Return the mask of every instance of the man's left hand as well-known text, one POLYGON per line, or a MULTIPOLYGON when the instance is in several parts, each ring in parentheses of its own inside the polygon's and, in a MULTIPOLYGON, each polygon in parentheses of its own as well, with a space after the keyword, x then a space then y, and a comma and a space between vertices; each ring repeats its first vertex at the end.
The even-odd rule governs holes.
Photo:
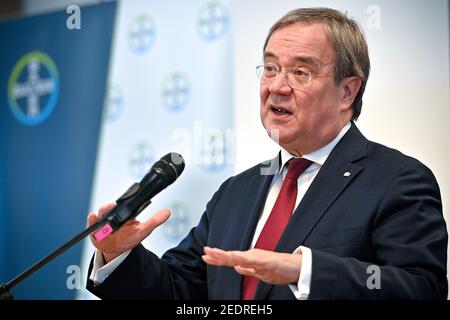
POLYGON ((297 283, 299 278, 302 260, 302 254, 296 254, 282 253, 258 249, 253 249, 245 251, 226 251, 216 248, 204 247, 205 255, 201 256, 205 262, 211 265, 233 267, 239 273, 246 276, 254 276, 267 283, 278 285, 283 285, 297 283))

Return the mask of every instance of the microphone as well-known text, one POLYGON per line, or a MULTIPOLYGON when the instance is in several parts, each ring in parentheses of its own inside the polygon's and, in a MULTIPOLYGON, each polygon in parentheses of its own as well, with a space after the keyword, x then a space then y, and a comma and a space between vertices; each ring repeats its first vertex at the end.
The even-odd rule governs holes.
POLYGON ((180 176, 184 169, 185 165, 183 157, 177 153, 168 153, 155 163, 139 183, 135 182, 120 198, 116 200, 116 206, 102 216, 99 222, 103 227, 93 235, 98 242, 104 239, 104 238, 118 229, 127 221, 135 217, 145 208, 151 203, 151 198, 171 184, 180 176))

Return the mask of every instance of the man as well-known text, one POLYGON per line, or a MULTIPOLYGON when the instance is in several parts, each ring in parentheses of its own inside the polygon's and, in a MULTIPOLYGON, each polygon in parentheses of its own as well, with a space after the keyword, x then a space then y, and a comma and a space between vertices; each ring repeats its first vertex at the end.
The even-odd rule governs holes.
MULTIPOLYGON (((205 299, 445 299, 447 295, 446 265, 447 233, 443 217, 439 188, 431 171, 418 161, 399 152, 369 141, 359 132, 354 123, 361 111, 362 99, 370 68, 367 46, 363 35, 356 23, 333 9, 310 8, 294 10, 279 20, 270 30, 264 47, 263 64, 257 68, 261 81, 261 120, 269 135, 277 138, 282 152, 271 162, 279 165, 274 169, 260 164, 224 182, 208 204, 200 222, 178 246, 168 251, 160 259, 140 244, 154 229, 168 219, 170 212, 166 210, 159 211, 146 222, 131 221, 101 242, 92 240, 97 249, 91 268, 88 288, 100 298, 205 299)), ((90 225, 98 220, 98 216, 92 212, 88 218, 90 225)), ((112 208, 112 204, 100 209, 100 215, 112 208)))

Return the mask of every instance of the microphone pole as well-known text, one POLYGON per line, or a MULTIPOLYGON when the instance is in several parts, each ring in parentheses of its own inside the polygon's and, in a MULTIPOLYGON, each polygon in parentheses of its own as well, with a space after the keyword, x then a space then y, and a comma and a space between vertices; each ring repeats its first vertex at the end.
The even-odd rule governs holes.
POLYGON ((151 203, 151 198, 176 180, 183 171, 185 166, 184 161, 181 155, 176 153, 168 153, 155 163, 149 171, 139 183, 134 183, 120 198, 116 200, 116 206, 106 213, 95 223, 66 243, 9 282, 0 286, 0 300, 10 300, 14 299, 9 290, 18 284, 52 260, 97 229, 102 228, 101 230, 96 232, 94 236, 99 242, 107 236, 119 228, 127 221, 135 217, 146 207, 151 203))
POLYGON ((69 241, 44 258, 39 261, 19 275, 7 283, 0 286, 0 300, 13 300, 14 298, 10 291, 12 288, 27 278, 32 274, 38 270, 71 247, 90 234, 97 229, 103 227, 108 221, 101 219, 89 227, 69 241))

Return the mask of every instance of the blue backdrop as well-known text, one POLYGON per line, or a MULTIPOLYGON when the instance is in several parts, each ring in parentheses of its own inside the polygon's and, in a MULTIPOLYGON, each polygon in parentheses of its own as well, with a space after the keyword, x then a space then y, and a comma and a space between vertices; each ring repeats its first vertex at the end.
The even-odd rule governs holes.
MULTIPOLYGON (((100 126, 102 115, 116 3, 111 2, 82 8, 81 29, 69 30, 66 25, 68 14, 64 11, 0 23, 1 50, 0 55, 0 196, 0 283, 5 283, 32 264, 65 242, 84 228, 90 200, 100 126)), ((68 251, 12 290, 16 298, 27 299, 72 299, 76 292, 67 287, 68 266, 79 264, 82 247, 81 243, 68 251)))

